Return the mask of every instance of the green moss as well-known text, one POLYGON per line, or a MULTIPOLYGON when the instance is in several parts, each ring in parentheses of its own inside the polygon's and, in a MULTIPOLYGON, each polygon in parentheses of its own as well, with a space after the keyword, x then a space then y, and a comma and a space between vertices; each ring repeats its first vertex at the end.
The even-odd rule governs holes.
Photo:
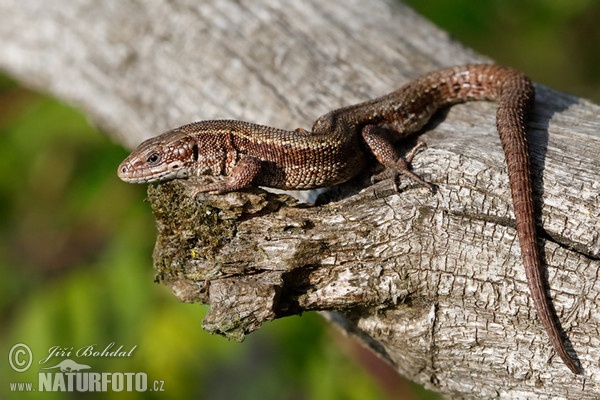
MULTIPOLYGON (((166 276, 175 277, 182 276, 197 281, 208 279, 207 273, 189 267, 190 260, 209 260, 214 261, 218 250, 235 235, 235 225, 233 220, 221 218, 219 209, 203 202, 197 202, 187 194, 185 185, 180 182, 175 181, 148 187, 148 194, 157 223, 159 233, 154 253, 154 266, 157 280, 162 281, 166 276)), ((218 273, 218 269, 210 271, 211 275, 218 273)))

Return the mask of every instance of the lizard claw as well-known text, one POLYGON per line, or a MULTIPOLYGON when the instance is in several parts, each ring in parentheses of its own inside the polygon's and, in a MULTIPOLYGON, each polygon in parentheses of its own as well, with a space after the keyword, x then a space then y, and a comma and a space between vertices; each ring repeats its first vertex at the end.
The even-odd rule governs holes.
POLYGON ((399 192, 398 183, 398 177, 402 175, 407 177, 421 185, 427 187, 433 194, 435 191, 435 186, 427 182, 422 179, 416 174, 411 171, 408 166, 409 165, 406 160, 401 158, 397 162, 396 168, 387 168, 382 172, 371 177, 371 183, 375 183, 384 180, 388 179, 392 179, 394 190, 395 192, 399 192))
POLYGON ((421 141, 417 141, 416 145, 414 146, 404 158, 407 164, 410 164, 412 161, 417 152, 422 148, 427 148, 427 144, 425 142, 421 141))
POLYGON ((435 186, 422 179, 416 174, 410 170, 410 164, 418 150, 426 146, 425 142, 419 141, 410 151, 405 158, 399 157, 393 166, 389 166, 382 172, 371 177, 371 183, 375 183, 387 179, 392 179, 395 192, 398 192, 398 177, 402 175, 407 177, 421 185, 429 189, 432 193, 435 192, 435 186))

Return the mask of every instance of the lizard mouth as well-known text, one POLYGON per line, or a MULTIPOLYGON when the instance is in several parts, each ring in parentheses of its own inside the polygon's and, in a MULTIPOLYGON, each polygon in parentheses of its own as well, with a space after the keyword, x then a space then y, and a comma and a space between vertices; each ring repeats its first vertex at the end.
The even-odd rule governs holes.
POLYGON ((162 174, 154 172, 146 173, 139 169, 137 169, 128 162, 124 162, 119 165, 117 173, 118 176, 122 181, 130 183, 146 183, 152 180, 159 178, 162 174))
POLYGON ((140 184, 152 182, 164 181, 179 178, 186 178, 189 176, 189 172, 185 169, 172 170, 167 168, 155 169, 153 170, 137 168, 129 162, 125 161, 119 165, 117 172, 118 177, 124 182, 133 183, 140 183, 140 184))

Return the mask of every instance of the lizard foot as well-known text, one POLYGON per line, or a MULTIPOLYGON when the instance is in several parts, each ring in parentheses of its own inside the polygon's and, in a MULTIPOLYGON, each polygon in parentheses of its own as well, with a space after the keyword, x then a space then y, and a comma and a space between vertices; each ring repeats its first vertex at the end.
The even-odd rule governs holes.
POLYGON ((371 182, 374 183, 387 179, 392 179, 395 191, 398 192, 398 182, 397 178, 401 175, 405 176, 418 183, 423 186, 427 187, 431 192, 435 192, 435 186, 421 179, 421 178, 410 170, 410 164, 418 150, 426 146, 425 142, 419 141, 404 158, 398 158, 393 166, 387 166, 384 171, 371 177, 371 182))

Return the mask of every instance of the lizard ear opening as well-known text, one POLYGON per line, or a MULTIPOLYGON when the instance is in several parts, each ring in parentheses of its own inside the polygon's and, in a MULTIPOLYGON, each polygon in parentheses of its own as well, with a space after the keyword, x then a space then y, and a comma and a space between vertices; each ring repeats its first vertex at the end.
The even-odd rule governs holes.
POLYGON ((193 157, 194 162, 196 162, 198 161, 199 153, 198 145, 196 144, 195 143, 192 147, 193 157))

